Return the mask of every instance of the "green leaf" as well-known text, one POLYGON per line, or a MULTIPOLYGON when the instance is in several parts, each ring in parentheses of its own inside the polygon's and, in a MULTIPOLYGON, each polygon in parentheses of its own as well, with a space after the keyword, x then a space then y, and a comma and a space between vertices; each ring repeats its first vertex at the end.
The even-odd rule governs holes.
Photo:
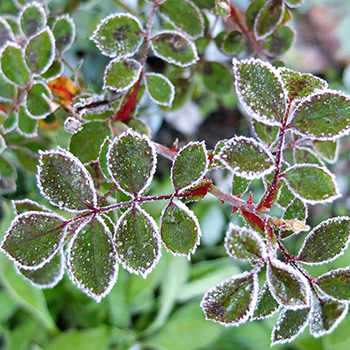
POLYGON ((13 164, 6 158, 2 155, 0 155, 0 193, 3 194, 14 192, 16 189, 16 185, 17 173, 15 168, 13 164))
POLYGON ((348 133, 350 129, 350 97, 335 91, 329 91, 319 92, 310 95, 301 102, 293 113, 293 119, 291 122, 291 129, 298 134, 305 136, 322 140, 333 140, 348 133))
POLYGON ((346 268, 342 268, 335 270, 333 270, 318 277, 316 283, 320 288, 323 292, 332 297, 339 300, 345 300, 350 301, 350 268, 348 267, 346 268))
POLYGON ((236 175, 233 176, 232 190, 232 194, 236 196, 244 194, 247 190, 250 184, 250 181, 242 177, 240 177, 236 175))
POLYGON ((153 269, 158 262, 161 254, 160 237, 159 237, 157 225, 151 216, 137 205, 134 205, 126 211, 119 220, 118 223, 114 240, 116 245, 118 259, 124 267, 131 273, 140 274, 145 278, 153 269))
POLYGON ((42 74, 41 75, 42 78, 48 82, 57 78, 62 75, 62 74, 64 67, 63 63, 62 62, 58 60, 54 60, 50 67, 42 74))
POLYGON ((97 122, 93 122, 87 123, 82 126, 81 130, 74 134, 72 136, 70 140, 69 149, 71 153, 75 155, 79 160, 85 164, 98 159, 101 146, 106 138, 106 137, 111 136, 111 130, 109 125, 104 122, 97 122))
POLYGON ((306 164, 310 163, 311 164, 315 164, 321 166, 325 165, 324 164, 319 158, 310 148, 304 147, 294 147, 293 150, 294 162, 297 163, 302 164, 306 164))
POLYGON ((118 58, 111 61, 107 66, 105 70, 104 77, 104 88, 108 88, 114 91, 118 92, 126 90, 133 86, 137 81, 141 73, 141 66, 139 62, 133 59, 120 59, 118 58))
POLYGON ((266 318, 271 316, 278 310, 280 306, 272 295, 269 288, 267 283, 264 283, 264 284, 260 291, 258 296, 257 303, 252 316, 252 320, 257 320, 266 318))
POLYGON ((213 62, 207 61, 203 64, 203 68, 202 75, 204 84, 208 89, 216 94, 221 95, 230 92, 232 89, 233 83, 233 79, 230 71, 222 64, 218 62, 213 62))
POLYGON ((252 126, 255 133, 258 139, 264 143, 268 147, 272 145, 276 140, 278 135, 279 129, 277 126, 273 126, 264 124, 260 122, 253 118, 252 122, 252 126))
POLYGON ((38 121, 32 118, 28 113, 25 108, 21 106, 18 113, 18 128, 20 132, 20 133, 29 138, 29 137, 33 137, 37 136, 38 122, 38 121))
POLYGON ((45 212, 26 212, 16 217, 12 222, 2 243, 1 248, 10 259, 14 261, 21 267, 29 269, 36 269, 41 267, 46 263, 51 260, 61 247, 64 242, 66 231, 66 222, 64 218, 53 213, 45 212))
POLYGON ((70 48, 74 41, 75 35, 75 25, 72 18, 66 14, 55 18, 56 20, 53 26, 53 33, 56 43, 56 47, 58 51, 62 53, 70 48))
POLYGON ((251 2, 246 12, 246 21, 247 27, 251 30, 255 29, 254 28, 254 25, 256 18, 257 17, 259 13, 265 5, 265 0, 255 0, 251 2))
POLYGON ((102 144, 100 149, 99 158, 99 162, 100 168, 103 174, 106 179, 110 179, 110 175, 108 171, 108 165, 107 156, 109 147, 111 143, 111 141, 109 137, 107 137, 102 144))
POLYGON ((255 263, 261 260, 266 258, 266 249, 265 244, 262 239, 260 235, 255 231, 242 227, 236 226, 231 223, 225 237, 225 246, 227 254, 232 257, 236 259, 240 259, 247 260, 252 263, 255 263))
POLYGON ((236 175, 251 180, 255 178, 259 178, 273 171, 274 167, 274 159, 271 153, 261 144, 254 139, 242 136, 236 136, 227 141, 226 143, 219 153, 218 156, 222 163, 236 175))
POLYGON ((147 90, 152 100, 156 103, 163 106, 167 106, 171 107, 173 101, 175 96, 175 88, 171 81, 167 78, 161 74, 155 73, 148 73, 145 75, 146 87, 147 85, 147 90))
POLYGON ((45 11, 41 5, 37 2, 33 2, 22 8, 19 19, 22 32, 29 38, 37 33, 45 27, 46 23, 46 16, 45 11))
POLYGON ((284 263, 275 259, 270 259, 267 265, 267 273, 266 277, 271 293, 278 303, 290 309, 296 310, 297 309, 308 307, 310 302, 310 289, 306 279, 299 271, 284 263))
POLYGON ((148 138, 132 131, 128 131, 115 138, 110 146, 107 156, 108 168, 110 174, 113 180, 123 192, 129 195, 137 196, 147 188, 151 182, 156 169, 156 153, 155 148, 148 138))
POLYGON ((194 214, 186 205, 179 201, 171 201, 163 211, 161 219, 161 227, 160 231, 162 240, 169 251, 176 255, 185 255, 189 256, 194 253, 199 243, 199 239, 201 235, 201 232, 198 220, 194 214))
POLYGON ((327 141, 313 140, 313 145, 315 150, 320 156, 321 157, 327 162, 332 164, 335 163, 338 158, 339 144, 338 140, 332 141, 327 141))
POLYGON ((97 216, 90 221, 84 222, 75 232, 75 234, 68 248, 68 254, 67 263, 70 276, 74 283, 89 296, 93 298, 98 302, 109 293, 117 280, 118 268, 115 245, 109 229, 101 218, 97 216))
POLYGON ((190 142, 181 149, 180 149, 178 153, 174 159, 171 171, 171 177, 172 183, 176 191, 182 191, 196 185, 203 180, 208 167, 208 157, 206 149, 204 142, 190 142))
POLYGON ((176 0, 166 0, 163 4, 159 6, 159 11, 162 16, 173 25, 177 29, 185 34, 189 37, 193 39, 203 36, 204 28, 204 20, 202 15, 199 9, 191 2, 187 0, 180 1, 176 0))
POLYGON ((35 287, 42 288, 51 288, 54 286, 63 278, 65 262, 63 251, 61 249, 61 252, 56 254, 51 260, 41 267, 35 270, 27 270, 22 268, 18 268, 18 272, 25 278, 31 282, 35 287))
POLYGON ((23 86, 29 81, 30 75, 29 71, 24 61, 23 53, 22 48, 18 45, 14 43, 8 43, 1 52, 1 70, 5 78, 11 83, 21 86, 23 86))
POLYGON ((285 26, 278 29, 268 37, 264 44, 264 49, 268 51, 271 54, 275 56, 279 56, 285 53, 289 50, 293 43, 294 39, 294 34, 293 30, 286 26, 285 26))
POLYGON ((36 202, 33 201, 28 199, 23 199, 25 200, 16 200, 12 201, 13 206, 17 215, 30 211, 51 212, 50 210, 43 206, 42 206, 36 202))
POLYGON ((295 197, 286 184, 287 183, 283 183, 281 187, 280 194, 278 200, 278 204, 283 208, 285 208, 289 206, 294 199, 295 197))
POLYGON ((36 82, 38 83, 33 84, 26 96, 25 105, 28 112, 32 118, 38 119, 42 119, 51 113, 51 107, 48 101, 52 99, 52 95, 50 90, 46 84, 41 82, 36 82))
POLYGON ((242 33, 238 31, 232 31, 223 36, 220 48, 224 54, 231 56, 237 56, 242 52, 244 51, 245 47, 245 42, 242 33))
POLYGON ((150 44, 156 56, 164 60, 169 63, 182 67, 186 67, 191 65, 195 63, 199 59, 197 53, 196 46, 183 35, 175 31, 162 31, 151 38, 150 44))
POLYGON ((318 203, 331 202, 340 195, 336 184, 334 175, 330 173, 328 169, 309 164, 298 164, 287 169, 283 177, 289 188, 294 194, 297 197, 307 203, 314 204, 318 203))
POLYGON ((10 26, 4 18, 0 18, 0 48, 4 46, 5 45, 7 41, 15 41, 15 39, 14 35, 10 26))
POLYGON ((282 80, 278 71, 270 64, 257 59, 244 60, 240 61, 233 59, 233 67, 236 92, 240 101, 248 112, 250 116, 265 124, 272 125, 278 125, 284 116, 286 108, 287 91, 284 88, 282 80))
POLYGON ((288 96, 290 101, 302 99, 312 94, 317 90, 323 90, 327 89, 328 85, 326 81, 311 74, 301 73, 292 70, 284 67, 277 68, 281 75, 283 82, 285 86, 288 91, 288 96))
POLYGON ((347 302, 340 302, 336 300, 326 297, 324 297, 317 300, 314 305, 310 319, 310 331, 311 335, 315 337, 319 337, 332 332, 339 324, 344 318, 347 314, 349 306, 347 302))
POLYGON ((91 176, 80 161, 70 153, 60 148, 56 151, 52 151, 40 152, 40 161, 37 178, 39 187, 43 195, 54 205, 69 211, 77 212, 87 210, 96 207, 97 203, 97 199, 91 176))
POLYGON ((285 0, 286 5, 293 8, 295 7, 299 7, 304 1, 305 0, 285 0))
POLYGON ((289 342, 296 338, 300 333, 302 333, 308 324, 309 318, 310 308, 304 308, 303 309, 295 310, 284 309, 277 320, 272 333, 272 339, 271 346, 277 344, 282 343, 289 342))
POLYGON ((245 322, 252 313, 257 301, 258 285, 257 274, 252 274, 248 272, 245 272, 234 276, 220 283, 207 292, 202 299, 201 306, 206 316, 206 319, 221 323, 225 325, 238 325, 245 322))
POLYGON ((298 260, 308 264, 322 264, 333 260, 340 256, 349 245, 350 235, 350 218, 346 217, 338 217, 324 221, 312 230, 305 239, 304 243, 299 252, 298 256, 298 260))
POLYGON ((254 25, 254 31, 255 35, 258 40, 263 40, 275 31, 278 25, 282 22, 284 14, 285 9, 284 0, 269 0, 263 8, 259 12, 256 18, 254 25))
POLYGON ((31 37, 26 46, 24 51, 24 55, 26 63, 31 72, 38 74, 44 73, 51 65, 55 57, 55 39, 50 29, 48 27, 31 37))
POLYGON ((5 79, 1 74, 0 77, 0 101, 5 101, 9 102, 16 98, 17 94, 17 90, 16 86, 6 80, 5 79))
POLYGON ((102 20, 94 32, 90 39, 94 41, 103 54, 110 57, 123 58, 133 56, 139 49, 143 41, 143 30, 139 21, 136 17, 126 13, 118 13, 109 16, 102 20))

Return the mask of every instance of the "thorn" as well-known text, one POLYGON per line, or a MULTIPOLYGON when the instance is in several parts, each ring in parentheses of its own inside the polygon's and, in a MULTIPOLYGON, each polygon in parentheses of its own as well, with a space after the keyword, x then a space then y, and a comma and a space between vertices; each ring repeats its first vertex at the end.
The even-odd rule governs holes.
POLYGON ((250 192, 249 198, 247 202, 248 204, 252 204, 253 202, 253 195, 251 191, 250 192))
POLYGON ((175 141, 174 140, 173 146, 169 149, 172 151, 178 152, 177 151, 178 147, 178 143, 179 141, 177 137, 175 141))
POLYGON ((238 207, 233 207, 233 211, 231 215, 235 214, 235 213, 238 209, 238 207))
POLYGON ((222 201, 220 198, 221 203, 224 204, 225 203, 223 199, 222 201))

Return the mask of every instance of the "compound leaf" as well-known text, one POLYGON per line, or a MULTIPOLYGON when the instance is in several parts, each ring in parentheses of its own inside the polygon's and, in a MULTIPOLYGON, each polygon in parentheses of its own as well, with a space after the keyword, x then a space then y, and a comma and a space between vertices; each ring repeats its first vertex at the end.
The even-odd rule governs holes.
POLYGON ((61 53, 65 51, 70 48, 74 41, 75 35, 75 25, 72 18, 66 14, 56 18, 56 22, 54 23, 52 31, 56 42, 56 49, 61 53))
POLYGON ((254 139, 242 136, 235 136, 226 142, 226 143, 217 156, 225 166, 232 171, 236 175, 251 180, 255 178, 259 178, 273 171, 274 167, 274 159, 271 153, 261 144, 254 139))
POLYGON ((77 212, 87 210, 96 207, 97 203, 96 194, 91 176, 80 161, 70 153, 60 148, 56 151, 52 151, 40 152, 40 161, 37 178, 39 187, 43 195, 54 205, 69 211, 77 212))
POLYGON ((255 305, 254 311, 252 316, 252 320, 257 320, 269 317, 273 315, 279 308, 280 306, 273 296, 272 295, 268 286, 267 282, 265 282, 259 293, 256 306, 255 305))
POLYGON ((171 81, 162 74, 154 73, 147 73, 145 76, 147 90, 152 100, 159 105, 171 107, 173 101, 175 96, 175 88, 171 81))
POLYGON ((127 270, 138 275, 140 273, 144 278, 151 272, 159 260, 161 252, 160 239, 157 226, 152 217, 137 205, 134 205, 125 212, 119 220, 116 230, 115 241, 118 259, 127 270))
POLYGON ((28 112, 32 118, 37 119, 42 119, 51 113, 51 107, 49 101, 53 98, 50 90, 46 84, 41 82, 36 82, 38 83, 33 84, 28 92, 26 96, 25 103, 26 108, 28 112))
POLYGON ((109 172, 113 180, 121 190, 128 194, 137 196, 139 194, 149 185, 152 180, 156 167, 156 153, 153 145, 146 136, 142 136, 137 133, 132 131, 128 131, 115 138, 110 147, 107 155, 108 167, 109 172))
POLYGON ((141 24, 137 18, 127 13, 119 13, 108 16, 107 18, 103 19, 94 32, 91 38, 96 44, 103 54, 110 57, 123 58, 133 56, 139 49, 143 41, 143 32, 141 24))
POLYGON ((160 57, 167 62, 181 67, 186 67, 191 65, 195 63, 199 59, 198 56, 196 46, 183 35, 175 31, 162 31, 151 38, 150 44, 156 56, 160 57))
POLYGON ((45 11, 41 5, 37 2, 33 2, 25 6, 24 6, 19 16, 20 27, 22 31, 28 38, 37 33, 45 27, 46 23, 46 16, 45 11))
POLYGON ((84 223, 76 230, 75 235, 68 248, 68 268, 70 276, 74 283, 89 296, 93 298, 98 302, 109 293, 117 280, 118 268, 115 245, 111 234, 107 226, 99 216, 94 219, 84 223))
POLYGON ((233 67, 235 82, 235 86, 238 97, 240 101, 251 116, 261 122, 270 125, 278 125, 285 113, 286 105, 287 93, 284 87, 279 72, 271 64, 264 62, 259 59, 252 59, 239 61, 233 58, 233 67))
POLYGON ((64 242, 66 227, 66 222, 64 218, 54 213, 30 211, 22 213, 13 220, 2 243, 1 247, 7 256, 19 266, 28 269, 36 269, 41 267, 46 263, 51 260, 61 247, 64 242))
POLYGON ((161 229, 160 231, 162 240, 168 250, 177 255, 183 255, 190 256, 191 253, 194 253, 199 243, 199 239, 201 235, 201 232, 198 220, 194 214, 186 205, 179 201, 171 201, 163 211, 161 219, 161 229))
POLYGON ((249 272, 245 272, 234 276, 222 282, 211 289, 205 294, 201 302, 201 306, 206 316, 206 319, 221 323, 225 325, 232 325, 236 326, 246 321, 253 311, 257 300, 258 288, 257 274, 250 274, 249 272))

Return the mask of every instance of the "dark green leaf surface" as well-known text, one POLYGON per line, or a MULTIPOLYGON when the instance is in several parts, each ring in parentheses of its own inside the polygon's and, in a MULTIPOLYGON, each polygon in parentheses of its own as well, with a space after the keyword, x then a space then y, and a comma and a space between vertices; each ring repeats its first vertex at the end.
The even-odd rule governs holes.
POLYGON ((274 161, 270 152, 261 144, 254 139, 242 136, 236 136, 226 142, 226 143, 219 153, 218 156, 222 163, 236 175, 251 180, 255 178, 259 178, 273 171, 274 167, 274 161))
POLYGON ((204 25, 204 21, 201 13, 197 7, 191 2, 187 0, 180 1, 176 0, 167 0, 159 7, 159 11, 162 16, 179 30, 183 32, 188 36, 195 39, 203 35, 204 25))
POLYGON ((93 298, 98 302, 109 293, 116 281, 118 272, 118 268, 115 245, 108 228, 100 217, 97 217, 91 221, 83 223, 78 229, 68 249, 68 270, 73 281, 88 295, 93 298))
POLYGON ((16 181, 17 175, 16 170, 13 164, 7 158, 0 154, 0 193, 2 194, 14 192, 16 188, 16 181))
POLYGON ((111 57, 122 58, 132 56, 137 52, 143 41, 142 26, 136 17, 126 13, 116 13, 118 14, 111 15, 106 18, 99 24, 91 38, 96 44, 103 54, 111 57))
POLYGON ((256 18, 257 17, 259 13, 265 5, 265 0, 255 0, 251 2, 247 9, 246 14, 246 21, 247 27, 251 30, 255 29, 254 28, 254 25, 256 18))
POLYGON ((40 163, 38 174, 38 184, 43 195, 54 205, 70 211, 83 211, 97 206, 97 200, 91 176, 80 161, 70 153, 60 148, 56 151, 41 152, 40 163))
MULTIPOLYGON (((1 74, 0 77, 0 101, 10 101, 17 96, 17 89, 15 85, 14 84, 7 81, 5 79, 1 74)), ((0 124, 1 126, 1 122, 0 124)))
POLYGON ((321 166, 325 165, 324 164, 314 152, 309 148, 303 148, 295 147, 293 150, 294 162, 296 163, 303 164, 307 164, 307 163, 311 164, 315 164, 321 166))
POLYGON ((281 55, 285 53, 289 50, 293 43, 294 37, 294 32, 289 27, 285 26, 278 29, 267 38, 264 44, 264 48, 268 51, 275 56, 277 56, 281 55))
POLYGON ((46 100, 51 100, 52 98, 51 92, 47 85, 38 81, 37 83, 33 84, 27 94, 25 102, 26 104, 26 108, 29 113, 33 118, 37 119, 41 119, 47 116, 51 111, 50 103, 46 100), (46 98, 43 97, 45 94, 46 98))
POLYGON ((285 183, 283 183, 281 187, 280 194, 278 199, 278 203, 281 207, 285 208, 289 206, 295 197, 294 194, 293 194, 285 183))
POLYGON ((175 254, 188 256, 196 250, 201 233, 198 221, 191 210, 185 205, 179 201, 176 202, 172 201, 166 207, 162 214, 161 221, 161 238, 168 250, 175 254))
POLYGON ((233 176, 232 190, 232 194, 236 196, 239 195, 244 194, 247 190, 250 184, 250 181, 242 177, 240 177, 236 175, 233 176))
POLYGON ((32 118, 29 114, 24 107, 20 107, 18 114, 18 128, 20 133, 27 137, 33 137, 37 136, 38 122, 38 121, 32 118))
POLYGON ((36 2, 32 2, 34 3, 29 4, 23 8, 19 18, 21 29, 28 38, 37 33, 45 27, 46 23, 46 15, 43 7, 36 2))
POLYGON ((326 162, 331 163, 333 164, 337 159, 338 153, 339 143, 337 140, 333 141, 327 141, 313 140, 313 145, 316 151, 326 162))
POLYGON ((64 240, 66 227, 64 218, 53 213, 39 212, 25 212, 14 219, 5 237, 1 247, 5 253, 21 267, 33 269, 41 267, 50 260, 57 252, 62 245, 64 240))
POLYGON ((319 167, 319 166, 307 164, 299 164, 288 169, 285 173, 284 178, 292 192, 303 201, 313 204, 332 201, 339 196, 338 188, 335 182, 334 175, 329 172, 328 169, 319 167))
POLYGON ((232 56, 236 56, 240 54, 245 48, 245 44, 243 36, 241 32, 235 31, 233 31, 228 33, 222 38, 222 42, 220 46, 221 50, 226 54, 232 56))
POLYGON ((175 88, 171 81, 167 78, 161 74, 153 73, 147 73, 145 77, 147 87, 147 91, 148 91, 152 100, 156 103, 160 105, 167 106, 171 107, 175 94, 175 88))
POLYGON ((25 212, 30 211, 39 211, 50 212, 50 210, 39 204, 38 203, 28 199, 23 199, 25 200, 16 200, 12 201, 13 206, 17 215, 19 215, 25 212))
POLYGON ((171 177, 173 185, 176 190, 183 190, 193 186, 199 183, 203 178, 207 170, 208 164, 208 157, 206 149, 204 142, 190 142, 181 149, 174 160, 171 172, 171 177))
POLYGON ((40 76, 48 82, 58 77, 62 74, 64 67, 62 62, 58 60, 54 60, 50 67, 40 76))
POLYGON ((205 85, 208 89, 216 94, 220 95, 228 92, 232 90, 233 83, 233 79, 230 71, 226 67, 226 66, 218 62, 214 62, 206 61, 203 65, 203 69, 202 73, 203 81, 205 85))
POLYGON ((345 134, 350 130, 350 97, 335 91, 324 91, 326 92, 316 93, 309 96, 299 104, 294 113, 294 117, 291 123, 292 130, 297 133, 306 136, 322 140, 332 140, 345 134))
POLYGON ((258 59, 244 60, 240 61, 233 59, 233 65, 236 91, 240 101, 251 116, 261 122, 270 125, 279 125, 279 121, 284 117, 286 105, 286 97, 287 93, 284 89, 281 77, 276 69, 271 65, 258 59))
POLYGON ((279 129, 277 126, 273 126, 264 124, 260 122, 253 118, 252 122, 252 126, 255 133, 259 140, 263 142, 265 145, 269 146, 273 144, 276 140, 278 135, 279 129))
POLYGON ((206 293, 201 302, 201 306, 206 316, 206 319, 221 323, 225 325, 237 325, 246 321, 252 312, 256 302, 258 290, 257 274, 251 275, 247 272, 232 277, 222 282, 214 287, 206 293))
POLYGON ((61 52, 63 52, 70 48, 74 41, 75 35, 75 27, 74 23, 72 19, 69 15, 63 15, 59 17, 58 17, 53 27, 53 34, 55 38, 56 46, 57 50, 61 52))
POLYGON ((266 318, 273 315, 279 308, 280 306, 271 293, 267 283, 265 283, 261 289, 259 293, 257 303, 253 313, 252 318, 254 320, 266 318))
POLYGON ((137 205, 135 205, 128 209, 119 220, 114 240, 116 245, 117 255, 119 260, 127 270, 133 273, 140 274, 145 278, 153 269, 158 262, 161 254, 160 248, 160 239, 157 226, 152 217, 137 205))
POLYGON ((138 133, 129 131, 114 139, 114 140, 109 149, 107 157, 109 172, 115 183, 126 193, 132 195, 138 195, 149 185, 152 180, 156 166, 156 155, 154 147, 147 137, 139 135, 138 133))
POLYGON ((305 239, 304 243, 299 252, 298 259, 305 263, 316 264, 321 264, 333 260, 343 253, 343 252, 348 246, 350 238, 350 218, 346 217, 340 217, 336 218, 330 219, 323 222, 313 229, 305 239))

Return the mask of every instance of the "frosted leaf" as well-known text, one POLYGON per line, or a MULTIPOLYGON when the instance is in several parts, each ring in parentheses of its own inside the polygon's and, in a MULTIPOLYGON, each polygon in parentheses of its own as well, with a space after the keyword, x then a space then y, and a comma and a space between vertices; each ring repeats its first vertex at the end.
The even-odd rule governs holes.
POLYGON ((161 254, 161 250, 160 239, 157 226, 153 218, 145 211, 137 205, 134 205, 125 212, 118 221, 114 240, 116 245, 117 255, 118 259, 125 268, 132 273, 140 274, 145 278, 153 269, 158 262, 161 254))
POLYGON ((58 51, 62 53, 70 48, 74 41, 75 37, 75 25, 73 19, 68 15, 66 14, 61 16, 57 17, 52 29, 56 42, 56 47, 58 51))
POLYGON ((244 194, 248 189, 250 184, 250 181, 242 177, 238 176, 234 174, 233 176, 232 189, 232 194, 236 196, 244 194))
POLYGON ((309 322, 310 308, 302 308, 304 309, 294 310, 284 309, 279 316, 273 329, 272 333, 271 342, 271 346, 276 344, 290 342, 295 339, 298 335, 302 333, 307 326, 309 322))
POLYGON ((47 85, 43 82, 38 81, 33 83, 26 96, 25 101, 25 107, 28 114, 34 119, 43 119, 51 113, 51 107, 50 102, 52 99, 52 95, 51 91, 47 85))
POLYGON ((99 157, 99 162, 100 168, 103 174, 106 179, 110 179, 110 175, 108 169, 108 165, 107 156, 109 147, 111 143, 111 141, 109 137, 107 137, 104 141, 100 148, 99 157))
POLYGON ((232 257, 238 259, 242 259, 250 261, 251 263, 255 263, 261 260, 266 258, 266 249, 265 244, 259 234, 253 230, 242 227, 237 226, 231 223, 225 237, 225 246, 227 254, 232 257))
POLYGON ((51 212, 52 214, 52 211, 34 201, 28 199, 24 199, 22 200, 14 200, 13 199, 12 204, 17 215, 19 215, 25 212, 30 211, 36 211, 51 212))
POLYGON ((107 226, 101 218, 98 216, 90 221, 84 222, 81 225, 75 232, 75 234, 68 248, 68 255, 67 262, 69 274, 73 282, 84 292, 89 296, 93 298, 98 302, 109 293, 117 280, 118 268, 115 245, 111 234, 107 226))
POLYGON ((32 118, 27 111, 22 105, 19 109, 18 114, 18 120, 17 131, 22 135, 28 138, 36 137, 38 134, 37 135, 38 127, 38 122, 37 120, 32 118))
POLYGON ((14 35, 10 26, 4 18, 0 17, 0 47, 4 46, 5 45, 7 41, 15 41, 15 39, 14 35))
POLYGON ((262 142, 268 147, 270 147, 277 139, 279 128, 276 126, 266 125, 260 122, 253 118, 252 123, 252 128, 258 139, 262 142))
POLYGON ((312 149, 305 147, 294 147, 293 149, 293 153, 294 163, 305 164, 309 163, 310 164, 315 164, 320 166, 324 166, 324 162, 320 159, 316 153, 312 151, 312 149))
POLYGON ((317 154, 323 159, 327 162, 332 164, 336 162, 338 158, 339 150, 339 141, 337 140, 331 141, 327 141, 313 140, 313 146, 317 154))
POLYGON ((37 269, 45 265, 58 251, 62 247, 66 233, 66 222, 63 217, 50 212, 29 211, 21 214, 14 219, 11 224, 1 245, 3 252, 21 268, 30 269, 37 269))
POLYGON ((63 277, 64 273, 65 261, 65 257, 63 253, 63 248, 61 251, 54 256, 51 260, 40 268, 35 270, 28 270, 21 268, 17 267, 19 273, 33 285, 38 288, 46 289, 47 288, 51 288, 57 284, 63 277))
POLYGON ((143 192, 148 187, 151 182, 156 169, 156 152, 154 146, 146 136, 142 136, 134 131, 129 130, 128 132, 122 133, 119 137, 115 138, 110 146, 107 154, 108 170, 111 177, 121 190, 127 194, 136 196, 143 192))
POLYGON ((324 221, 312 230, 305 239, 305 240, 298 254, 298 260, 308 264, 322 264, 333 260, 343 254, 344 250, 348 248, 350 237, 350 217, 338 217, 324 221))
MULTIPOLYGON (((1 134, 0 137, 0 155, 6 148, 7 147, 6 142, 3 136, 1 134)), ((1 131, 1 127, 0 125, 0 129, 1 131)))
POLYGON ((236 92, 239 100, 247 111, 249 115, 261 122, 268 125, 279 125, 285 114, 287 98, 287 92, 284 87, 279 71, 270 64, 259 59, 239 60, 233 58, 233 70, 235 81, 236 92))
POLYGON ((127 13, 118 13, 109 16, 102 20, 94 32, 90 39, 94 41, 103 54, 110 57, 123 58, 133 56, 139 49, 143 41, 143 33, 142 26, 137 18, 127 13))
POLYGON ((199 240, 201 235, 201 232, 197 217, 194 214, 186 205, 179 201, 173 200, 167 205, 162 214, 161 219, 161 228, 160 230, 161 238, 167 249, 176 255, 184 255, 190 257, 191 252, 193 254, 199 244, 199 240))
POLYGON ((310 289, 306 278, 297 270, 276 259, 271 259, 267 265, 267 273, 266 277, 271 293, 278 303, 290 309, 296 310, 297 309, 308 307, 310 302, 310 289))
POLYGON ((171 81, 162 74, 154 73, 147 73, 145 76, 146 87, 149 94, 152 100, 159 105, 171 107, 173 101, 175 96, 175 88, 171 81))
POLYGON ((303 1, 305 0, 285 0, 286 5, 292 8, 298 7, 305 2, 303 1))
POLYGON ((283 178, 293 194, 304 202, 312 204, 330 202, 339 197, 340 195, 337 185, 335 181, 335 177, 327 168, 309 164, 297 164, 287 169, 284 174, 283 178))
POLYGON ((25 36, 30 37, 36 34, 46 26, 46 14, 44 9, 39 2, 34 1, 29 4, 25 5, 22 9, 19 15, 19 21, 21 29, 25 36))
POLYGON ((4 194, 13 192, 16 190, 16 186, 17 172, 12 162, 9 161, 4 155, 0 154, 0 194, 4 194))
POLYGON ((217 156, 224 165, 234 173, 234 174, 250 180, 261 177, 273 171, 274 169, 274 159, 271 153, 260 143, 254 139, 243 136, 235 136, 226 142, 217 156))
POLYGON ((311 335, 317 338, 323 336, 323 335, 332 333, 335 328, 337 327, 347 314, 350 305, 346 302, 341 302, 327 297, 323 297, 315 302, 313 306, 311 315, 310 320, 310 331, 311 335))
POLYGON ((288 207, 294 199, 295 197, 294 192, 293 194, 285 182, 283 183, 280 190, 278 200, 278 205, 284 208, 288 207))
POLYGON ((171 177, 172 183, 174 187, 177 191, 181 190, 181 192, 200 183, 203 179, 206 173, 209 164, 207 150, 204 141, 200 142, 190 142, 180 149, 174 159, 173 164, 171 170, 171 177))
POLYGON ((97 206, 97 198, 93 183, 91 176, 80 161, 70 153, 60 148, 56 151, 52 151, 40 152, 40 160, 37 178, 39 187, 43 195, 54 205, 69 211, 78 212, 87 210, 97 206))
POLYGON ((81 130, 82 128, 81 121, 76 118, 72 117, 68 117, 64 122, 64 129, 69 133, 74 134, 81 130))
MULTIPOLYGON (((7 102, 11 103, 13 99, 17 98, 17 87, 12 83, 8 82, 2 74, 0 72, 0 101, 3 102, 7 102)), ((0 115, 5 115, 5 112, 1 111, 0 110, 0 115)), ((2 122, 0 122, 0 126, 3 122, 4 118, 2 116, 1 118, 2 122)))
POLYGON ((272 295, 269 289, 267 282, 265 282, 260 291, 258 296, 257 303, 254 309, 253 315, 252 316, 252 320, 258 320, 266 318, 271 316, 276 312, 277 312, 280 307, 278 303, 272 295))
POLYGON ((218 95, 221 96, 221 95, 232 91, 233 82, 233 78, 231 73, 229 69, 223 64, 218 62, 211 61, 207 61, 203 63, 201 75, 202 75, 203 82, 206 88, 218 95))
POLYGON ((254 309, 257 301, 258 289, 258 281, 257 274, 251 274, 248 272, 244 272, 228 279, 215 286, 205 294, 201 302, 201 306, 206 316, 206 319, 223 324, 226 326, 236 326, 248 320, 254 309))

